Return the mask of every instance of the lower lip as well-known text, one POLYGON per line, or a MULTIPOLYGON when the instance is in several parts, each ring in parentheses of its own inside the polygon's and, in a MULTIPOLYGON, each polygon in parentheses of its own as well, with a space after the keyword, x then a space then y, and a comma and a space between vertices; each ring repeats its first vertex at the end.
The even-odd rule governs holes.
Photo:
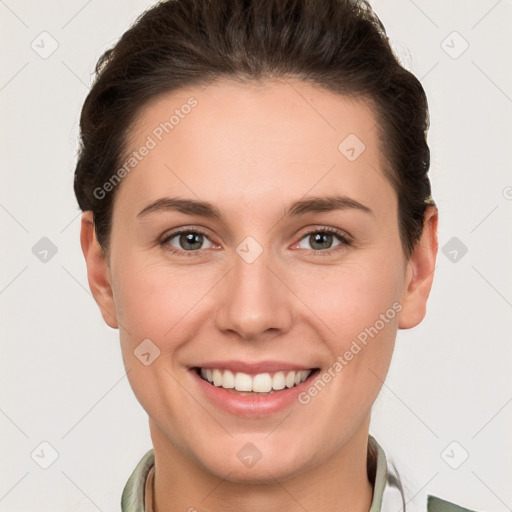
POLYGON ((306 380, 300 384, 291 388, 286 388, 280 391, 276 391, 272 394, 250 395, 242 395, 231 392, 221 387, 214 386, 200 377, 195 369, 191 369, 190 373, 200 389, 212 403, 231 414, 240 416, 251 417, 262 417, 269 416, 284 410, 293 404, 298 402, 298 395, 310 385, 311 379, 315 377, 319 370, 312 371, 306 380))

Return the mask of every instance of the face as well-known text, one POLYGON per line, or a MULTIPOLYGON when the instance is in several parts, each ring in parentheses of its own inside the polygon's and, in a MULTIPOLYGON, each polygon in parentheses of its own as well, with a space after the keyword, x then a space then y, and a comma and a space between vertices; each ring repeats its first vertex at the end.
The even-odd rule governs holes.
POLYGON ((398 327, 414 324, 424 304, 410 305, 412 284, 423 267, 405 259, 399 234, 396 193, 384 173, 384 160, 379 146, 375 116, 363 100, 350 99, 301 82, 268 82, 243 86, 228 81, 209 85, 205 90, 190 88, 156 99, 141 113, 130 134, 129 153, 139 152, 118 188, 113 213, 110 250, 103 287, 93 290, 108 324, 119 328, 124 363, 135 395, 149 415, 153 444, 174 450, 199 467, 215 475, 239 481, 263 481, 270 475, 285 479, 329 461, 358 435, 367 436, 370 412, 388 368, 398 327))

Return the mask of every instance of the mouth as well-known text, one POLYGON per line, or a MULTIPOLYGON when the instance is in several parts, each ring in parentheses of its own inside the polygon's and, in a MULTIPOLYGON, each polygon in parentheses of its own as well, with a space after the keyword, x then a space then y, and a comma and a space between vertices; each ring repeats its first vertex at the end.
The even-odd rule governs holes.
POLYGON ((189 368, 189 374, 192 378, 191 385, 206 399, 210 406, 222 413, 249 418, 262 418, 282 413, 288 409, 299 404, 299 395, 307 389, 320 372, 320 367, 311 367, 281 360, 250 361, 238 360, 217 360, 203 363, 189 368))
POLYGON ((281 370, 270 372, 265 372, 253 374, 221 368, 210 368, 197 367, 193 368, 200 379, 212 386, 225 390, 230 393, 241 396, 267 396, 277 394, 300 386, 305 382, 310 380, 319 372, 319 368, 288 370, 281 370))

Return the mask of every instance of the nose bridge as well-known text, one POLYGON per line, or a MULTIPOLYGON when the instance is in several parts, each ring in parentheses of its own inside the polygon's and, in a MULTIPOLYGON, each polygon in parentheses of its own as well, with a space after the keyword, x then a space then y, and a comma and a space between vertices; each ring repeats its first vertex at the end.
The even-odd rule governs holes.
POLYGON ((268 266, 272 265, 270 255, 261 246, 257 247, 253 240, 246 240, 238 246, 233 258, 233 269, 228 275, 225 283, 224 294, 217 311, 217 324, 219 329, 235 331, 244 339, 255 339, 267 332, 286 331, 291 325, 291 313, 287 297, 282 285, 268 266))

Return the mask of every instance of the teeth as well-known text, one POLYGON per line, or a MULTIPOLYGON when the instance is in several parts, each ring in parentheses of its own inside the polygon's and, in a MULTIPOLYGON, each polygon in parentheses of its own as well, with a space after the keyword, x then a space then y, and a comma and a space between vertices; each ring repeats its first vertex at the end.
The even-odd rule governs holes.
POLYGON ((275 390, 281 390, 285 388, 285 376, 284 372, 278 372, 274 374, 272 381, 272 388, 275 390))
POLYGON ((263 373, 252 376, 241 372, 234 374, 229 370, 213 369, 207 369, 201 368, 200 373, 201 377, 215 386, 227 389, 235 389, 242 392, 251 392, 266 393, 293 387, 305 381, 310 374, 312 370, 290 371, 279 371, 273 374, 267 373, 263 373))
POLYGON ((221 371, 217 369, 214 369, 213 372, 213 384, 216 386, 221 386, 223 380, 223 376, 221 371))
POLYGON ((222 383, 221 381, 221 386, 227 389, 231 389, 235 387, 235 377, 234 375, 231 371, 227 370, 223 373, 222 383))
POLYGON ((265 373, 263 374, 258 374, 254 376, 251 380, 252 382, 251 391, 260 392, 270 392, 273 387, 273 380, 269 373, 265 373))
POLYGON ((235 389, 238 391, 252 391, 252 378, 248 375, 240 372, 235 375, 235 389))

